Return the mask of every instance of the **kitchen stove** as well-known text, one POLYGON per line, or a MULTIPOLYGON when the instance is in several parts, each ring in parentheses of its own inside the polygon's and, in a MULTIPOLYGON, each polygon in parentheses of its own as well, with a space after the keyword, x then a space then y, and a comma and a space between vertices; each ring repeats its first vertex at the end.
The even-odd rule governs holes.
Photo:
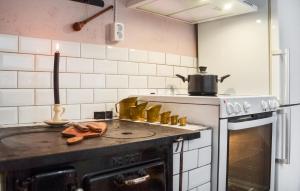
POLYGON ((165 111, 171 111, 181 116, 187 116, 187 121, 190 123, 198 124, 212 128, 213 132, 212 167, 212 191, 228 191, 243 190, 274 191, 274 180, 276 128, 276 121, 277 117, 276 112, 279 104, 276 98, 272 96, 235 96, 229 95, 207 96, 199 96, 177 95, 175 96, 144 96, 140 97, 140 101, 146 101, 150 104, 161 104, 165 111))

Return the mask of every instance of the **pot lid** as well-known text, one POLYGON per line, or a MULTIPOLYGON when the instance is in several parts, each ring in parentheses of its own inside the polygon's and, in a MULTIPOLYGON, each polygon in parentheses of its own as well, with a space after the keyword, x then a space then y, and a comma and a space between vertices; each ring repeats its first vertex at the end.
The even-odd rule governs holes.
POLYGON ((208 76, 218 76, 213 74, 208 74, 207 71, 207 66, 200 66, 199 69, 200 72, 199 72, 193 75, 198 75, 205 76, 203 75, 208 76))

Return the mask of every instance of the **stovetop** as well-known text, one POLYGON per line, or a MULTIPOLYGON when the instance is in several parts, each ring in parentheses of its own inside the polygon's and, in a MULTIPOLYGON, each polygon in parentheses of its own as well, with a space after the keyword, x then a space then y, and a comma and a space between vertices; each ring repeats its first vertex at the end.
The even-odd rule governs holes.
POLYGON ((66 145, 66 139, 61 136, 62 127, 34 126, 36 127, 17 127, 1 129, 0 136, 0 171, 10 171, 15 169, 32 168, 44 165, 49 165, 58 162, 62 163, 74 160, 84 160, 94 156, 95 152, 103 154, 108 154, 113 151, 116 152, 119 150, 139 148, 150 146, 155 146, 155 144, 169 144, 176 140, 179 136, 185 139, 190 139, 199 138, 199 132, 188 130, 143 123, 137 123, 128 121, 112 120, 106 122, 108 126, 108 132, 102 137, 84 140, 82 143, 75 145, 66 145))

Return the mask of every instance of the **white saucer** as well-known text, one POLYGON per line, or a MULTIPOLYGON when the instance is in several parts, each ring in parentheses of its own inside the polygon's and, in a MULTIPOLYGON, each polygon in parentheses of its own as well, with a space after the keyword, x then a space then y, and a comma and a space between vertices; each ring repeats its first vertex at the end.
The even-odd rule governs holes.
POLYGON ((67 124, 71 122, 68 120, 62 119, 64 120, 59 121, 47 120, 43 122, 47 124, 47 125, 54 126, 62 126, 67 124))

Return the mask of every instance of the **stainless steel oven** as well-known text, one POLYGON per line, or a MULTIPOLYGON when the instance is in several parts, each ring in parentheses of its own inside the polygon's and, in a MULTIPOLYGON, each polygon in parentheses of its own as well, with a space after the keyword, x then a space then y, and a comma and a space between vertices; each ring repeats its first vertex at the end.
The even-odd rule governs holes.
POLYGON ((220 120, 219 143, 219 176, 218 191, 274 191, 275 146, 276 132, 276 112, 266 112, 264 113, 260 113, 228 118, 220 120))

